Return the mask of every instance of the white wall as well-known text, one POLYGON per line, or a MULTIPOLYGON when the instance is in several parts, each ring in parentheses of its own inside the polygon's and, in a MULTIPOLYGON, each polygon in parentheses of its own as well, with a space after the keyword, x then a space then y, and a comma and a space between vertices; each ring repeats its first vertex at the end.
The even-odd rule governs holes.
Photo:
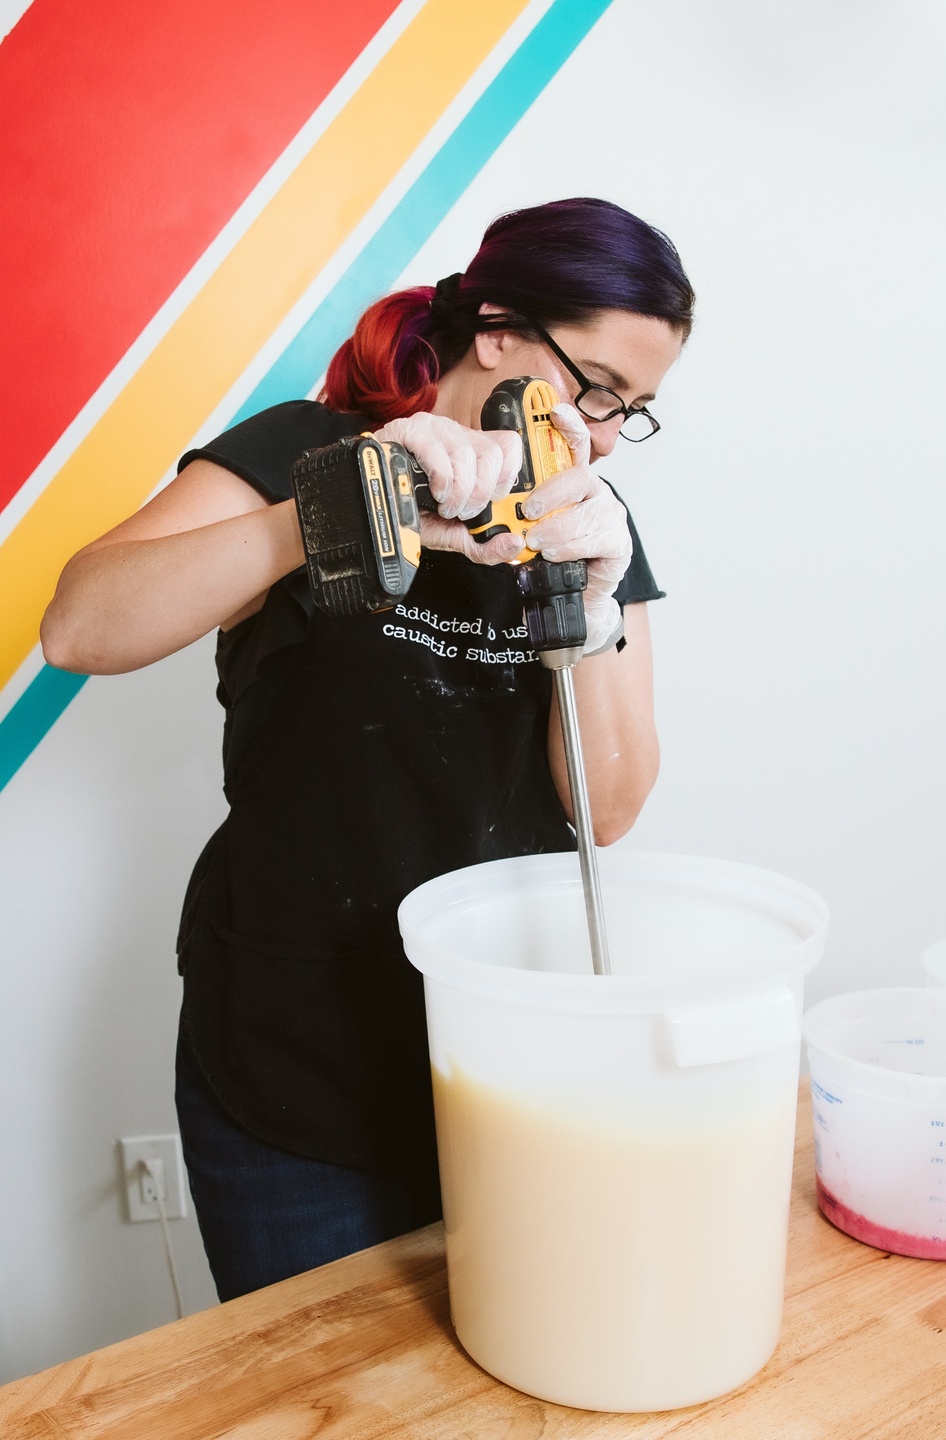
POLYGON ((678 102, 667 104, 668 74, 633 75, 635 133, 655 119, 640 168, 647 209, 678 239, 702 298, 699 327, 661 412, 672 425, 665 452, 630 488, 670 598, 654 609, 665 760, 663 780, 634 844, 731 856, 780 869, 809 882, 829 900, 834 918, 827 957, 808 988, 811 997, 871 984, 918 983, 917 951, 946 931, 946 578, 941 559, 946 517, 942 431, 946 289, 943 284, 946 11, 932 3, 842 4, 797 6, 673 4, 655 8, 634 34, 643 53, 673 55, 678 102))
MULTIPOLYGON (((660 783, 628 845, 741 858, 791 874, 820 890, 834 911, 829 948, 809 996, 870 984, 918 981, 917 951, 946 932, 944 877, 944 603, 943 366, 943 13, 936 0, 780 5, 734 0, 666 0, 661 6, 618 0, 419 255, 404 279, 428 282, 465 264, 484 226, 499 210, 567 193, 604 194, 659 224, 676 240, 699 293, 699 326, 654 409, 666 428, 658 439, 609 466, 633 507, 654 569, 670 598, 652 607, 664 765, 660 783)), ((124 1223, 112 1147, 117 1135, 174 1129, 171 1069, 178 986, 171 952, 188 867, 222 812, 210 641, 145 673, 90 683, 0 797, 4 983, 0 1019, 0 1085, 6 1134, 0 1204, 0 1380, 173 1318, 159 1226, 124 1223)), ((213 1303, 193 1218, 174 1225, 188 1309, 213 1303)))
MULTIPOLYGON (((210 639, 143 672, 90 682, 0 797, 3 936, 3 998, 0 1007, 0 1090, 4 1140, 0 1211, 0 1382, 176 1318, 159 1224, 126 1222, 114 1141, 121 1136, 176 1131, 173 1101, 173 1051, 180 992, 173 953, 177 914, 190 866, 224 812, 219 775, 219 727, 213 677, 213 643, 210 639)), ((215 1296, 193 1213, 171 1225, 187 1311, 207 1308, 215 1296)))

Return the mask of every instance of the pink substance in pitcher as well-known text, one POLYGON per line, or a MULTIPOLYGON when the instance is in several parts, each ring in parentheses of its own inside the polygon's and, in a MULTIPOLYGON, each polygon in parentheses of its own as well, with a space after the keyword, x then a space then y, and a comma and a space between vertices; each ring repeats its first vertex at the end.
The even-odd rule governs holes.
POLYGON ((946 1260, 946 1240, 915 1235, 882 1226, 846 1206, 839 1200, 818 1180, 817 1187, 819 1208, 826 1218, 837 1228, 857 1240, 879 1250, 915 1258, 946 1260))

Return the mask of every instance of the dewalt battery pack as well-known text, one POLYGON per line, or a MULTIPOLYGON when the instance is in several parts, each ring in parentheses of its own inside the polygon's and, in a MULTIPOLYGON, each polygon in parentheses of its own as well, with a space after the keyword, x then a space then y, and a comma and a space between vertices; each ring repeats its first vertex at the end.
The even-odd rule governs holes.
POLYGON ((306 555, 306 563, 313 597, 319 608, 332 615, 356 615, 390 608, 408 592, 420 562, 420 524, 414 485, 429 495, 425 473, 402 446, 363 434, 301 455, 292 467, 291 478, 306 555))

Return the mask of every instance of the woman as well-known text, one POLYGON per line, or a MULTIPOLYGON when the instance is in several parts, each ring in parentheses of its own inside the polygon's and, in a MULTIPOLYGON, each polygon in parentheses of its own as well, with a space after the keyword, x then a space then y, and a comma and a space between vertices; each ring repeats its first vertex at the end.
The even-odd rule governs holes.
POLYGON ((552 560, 588 560, 588 642, 575 681, 597 841, 607 845, 630 828, 657 775, 646 601, 658 594, 624 506, 589 467, 625 434, 644 439, 657 427, 645 409, 690 332, 693 294, 672 244, 645 223, 607 202, 578 198, 511 213, 492 224, 465 275, 388 297, 370 308, 330 364, 321 402, 293 401, 257 415, 181 459, 178 477, 142 510, 69 561, 42 627, 49 663, 79 672, 114 673, 149 664, 217 628, 228 818, 200 856, 186 897, 178 946, 184 991, 176 1089, 182 1137, 202 1235, 221 1298, 229 1298, 430 1221, 440 1213, 421 982, 400 949, 395 910, 402 896, 431 876, 486 859, 573 848, 567 778, 550 678, 528 647, 513 567, 519 536, 475 544, 463 522, 510 488, 521 462, 518 437, 479 430, 481 405, 499 381, 523 374, 547 378, 567 403, 556 414, 577 462, 525 501, 531 544, 552 560), (422 516, 423 561, 408 598, 391 612, 339 620, 313 610, 288 474, 300 453, 369 428, 408 447, 427 471, 440 513, 422 516))

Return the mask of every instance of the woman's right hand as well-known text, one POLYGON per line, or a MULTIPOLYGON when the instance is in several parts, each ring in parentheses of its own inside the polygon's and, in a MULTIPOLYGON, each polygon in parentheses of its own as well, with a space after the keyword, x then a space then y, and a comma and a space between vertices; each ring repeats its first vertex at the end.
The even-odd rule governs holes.
POLYGON ((419 412, 413 416, 393 420, 375 433, 378 439, 402 444, 417 460, 428 476, 431 493, 438 506, 437 514, 421 510, 421 541, 426 548, 454 551, 479 564, 491 565, 511 562, 522 550, 522 538, 516 534, 502 534, 485 543, 477 543, 463 522, 479 514, 489 502, 508 495, 522 465, 522 443, 517 432, 469 430, 448 417, 419 412))

